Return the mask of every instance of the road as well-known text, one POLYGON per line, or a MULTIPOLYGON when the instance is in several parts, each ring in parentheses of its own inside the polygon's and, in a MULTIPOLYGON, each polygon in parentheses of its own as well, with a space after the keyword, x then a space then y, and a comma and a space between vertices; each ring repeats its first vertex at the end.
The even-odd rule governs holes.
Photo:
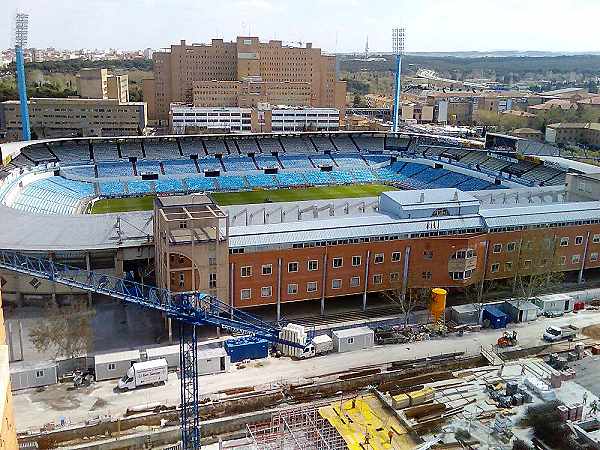
MULTIPOLYGON (((288 358, 270 358, 253 362, 247 368, 237 369, 232 365, 230 372, 221 374, 199 377, 200 394, 205 395, 225 389, 244 386, 266 386, 283 382, 294 383, 302 380, 356 367, 383 364, 398 360, 424 357, 453 352, 463 352, 467 355, 478 355, 482 345, 487 346, 495 343, 502 330, 484 330, 480 332, 407 344, 381 346, 353 352, 332 354, 302 361, 293 361, 288 358)), ((171 373, 165 386, 146 388, 124 393, 112 392, 117 380, 95 383, 89 388, 74 391, 66 384, 51 386, 41 393, 31 390, 17 392, 13 398, 18 431, 37 428, 48 422, 60 423, 62 417, 75 424, 100 415, 110 414, 114 417, 122 415, 129 406, 158 402, 169 405, 179 405, 179 381, 175 373, 171 373)), ((600 323, 600 311, 585 311, 553 319, 540 318, 536 321, 523 324, 511 324, 508 329, 518 331, 519 345, 524 348, 540 345, 543 331, 547 326, 572 324, 579 327, 600 323)))

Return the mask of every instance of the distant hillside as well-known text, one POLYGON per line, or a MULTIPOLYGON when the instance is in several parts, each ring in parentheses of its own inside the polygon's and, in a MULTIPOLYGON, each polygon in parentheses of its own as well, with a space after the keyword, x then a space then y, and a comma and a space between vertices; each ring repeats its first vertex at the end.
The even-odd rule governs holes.
MULTIPOLYGON (((586 76, 600 75, 600 55, 546 56, 524 56, 484 57, 428 56, 408 54, 403 59, 403 73, 409 74, 415 72, 419 68, 432 69, 441 74, 449 74, 453 73, 466 74, 474 73, 480 76, 494 75, 500 77, 511 74, 544 74, 551 72, 564 74, 572 71, 586 76)), ((364 61, 348 55, 341 56, 340 67, 342 71, 349 72, 374 71, 372 72, 390 71, 394 70, 394 56, 389 55, 381 55, 381 60, 364 61)))

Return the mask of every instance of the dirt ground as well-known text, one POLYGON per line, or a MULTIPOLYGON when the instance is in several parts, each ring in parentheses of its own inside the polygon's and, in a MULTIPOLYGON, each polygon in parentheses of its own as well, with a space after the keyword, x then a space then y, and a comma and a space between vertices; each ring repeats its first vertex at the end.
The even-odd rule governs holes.
POLYGON ((583 328, 581 332, 582 332, 582 334, 588 337, 595 339, 600 339, 600 324, 595 324, 583 328))

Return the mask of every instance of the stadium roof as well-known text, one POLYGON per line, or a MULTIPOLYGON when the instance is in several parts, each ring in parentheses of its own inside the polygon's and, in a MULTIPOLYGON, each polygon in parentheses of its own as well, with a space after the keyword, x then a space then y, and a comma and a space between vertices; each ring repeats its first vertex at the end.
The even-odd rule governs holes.
POLYGON ((0 205, 0 215, 2 222, 0 229, 0 248, 8 249, 38 251, 79 250, 89 250, 112 249, 120 247, 132 247, 151 243, 150 238, 153 234, 151 213, 145 212, 117 214, 62 216, 64 215, 45 215, 29 213, 0 205))
POLYGON ((571 203, 560 203, 544 205, 526 206, 507 208, 500 208, 485 210, 481 210, 480 213, 488 227, 493 228, 548 224, 558 224, 568 222, 595 220, 600 219, 600 202, 573 202, 571 203))

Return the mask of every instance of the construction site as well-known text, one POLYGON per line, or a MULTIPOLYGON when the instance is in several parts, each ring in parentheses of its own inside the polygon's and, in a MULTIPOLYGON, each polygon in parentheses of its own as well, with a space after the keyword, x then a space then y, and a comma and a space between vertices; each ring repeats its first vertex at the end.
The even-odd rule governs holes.
MULTIPOLYGON (((323 449, 512 449, 518 439, 540 448, 600 448, 600 423, 597 418, 600 383, 596 375, 600 365, 600 328, 597 324, 600 314, 594 300, 557 318, 514 323, 500 328, 455 322, 452 308, 445 308, 445 291, 436 289, 426 324, 408 327, 369 328, 365 326, 336 329, 311 340, 317 345, 316 354, 303 358, 293 341, 306 339, 306 330, 300 325, 288 325, 281 333, 282 344, 260 351, 255 338, 227 336, 197 346, 200 361, 210 343, 213 357, 222 354, 214 350, 226 348, 227 368, 198 376, 198 410, 202 448, 214 450, 323 449), (570 435, 569 447, 550 446, 539 439, 527 418, 528 410, 549 404, 570 435), (542 337, 554 326, 564 330, 577 329, 575 335, 549 343, 542 337)), ((14 370, 11 374, 20 448, 117 450, 181 448, 180 368, 174 361, 163 383, 154 383, 131 390, 119 390, 114 376, 98 381, 104 361, 96 361, 96 379, 87 383, 75 380, 72 374, 60 376, 58 382, 27 388, 22 370, 19 386, 14 370)), ((156 355, 169 359, 166 346, 156 355)), ((151 362, 152 354, 148 348, 145 359, 151 362)))

